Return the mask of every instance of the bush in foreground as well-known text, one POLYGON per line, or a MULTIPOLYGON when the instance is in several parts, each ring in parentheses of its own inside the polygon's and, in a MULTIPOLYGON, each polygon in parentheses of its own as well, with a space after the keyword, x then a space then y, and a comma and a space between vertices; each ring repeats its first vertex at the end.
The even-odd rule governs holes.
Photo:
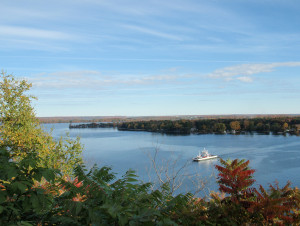
POLYGON ((82 166, 75 169, 76 179, 72 180, 61 179, 60 181, 54 180, 59 171, 37 166, 39 159, 36 155, 29 155, 21 161, 16 163, 9 159, 9 155, 5 150, 1 150, 0 155, 1 166, 0 171, 0 225, 139 225, 143 224, 150 225, 240 225, 267 225, 271 224, 286 225, 299 225, 299 212, 300 194, 298 188, 291 188, 289 184, 282 188, 272 185, 268 191, 261 186, 258 190, 249 186, 253 183, 252 175, 253 171, 247 167, 249 162, 235 160, 231 162, 221 160, 222 166, 216 166, 219 171, 220 194, 212 193, 210 199, 197 198, 188 193, 173 197, 170 193, 168 184, 163 185, 160 190, 151 191, 150 184, 139 181, 133 171, 129 171, 120 179, 116 180, 114 175, 108 167, 99 168, 95 167, 87 173, 82 166))

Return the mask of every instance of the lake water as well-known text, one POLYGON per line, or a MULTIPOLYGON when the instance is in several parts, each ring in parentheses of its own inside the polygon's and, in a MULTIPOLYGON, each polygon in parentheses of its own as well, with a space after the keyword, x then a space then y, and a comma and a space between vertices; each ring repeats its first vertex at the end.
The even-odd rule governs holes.
POLYGON ((113 172, 117 173, 120 178, 128 169, 135 169, 141 180, 155 182, 157 178, 151 165, 151 155, 153 159, 156 150, 158 150, 157 155, 157 167, 164 171, 168 169, 168 175, 171 176, 173 172, 177 172, 183 165, 184 167, 177 178, 183 180, 183 184, 177 192, 184 192, 188 191, 195 192, 197 188, 193 181, 195 177, 207 182, 205 188, 199 195, 207 194, 211 189, 217 191, 217 185, 215 179, 217 173, 213 166, 219 163, 218 159, 210 160, 203 162, 192 162, 191 159, 197 155, 204 147, 212 154, 218 155, 224 159, 245 159, 250 160, 250 167, 256 170, 254 177, 256 180, 255 186, 261 184, 265 187, 277 180, 282 187, 289 179, 292 183, 292 186, 300 187, 300 137, 294 136, 270 135, 215 135, 211 134, 203 135, 190 135, 182 136, 166 135, 157 133, 128 131, 119 131, 113 128, 77 129, 73 129, 69 130, 67 122, 60 124, 44 124, 46 130, 53 128, 53 135, 56 139, 63 135, 64 137, 67 131, 72 138, 81 137, 81 142, 84 146, 83 155, 87 165, 111 166, 113 172))

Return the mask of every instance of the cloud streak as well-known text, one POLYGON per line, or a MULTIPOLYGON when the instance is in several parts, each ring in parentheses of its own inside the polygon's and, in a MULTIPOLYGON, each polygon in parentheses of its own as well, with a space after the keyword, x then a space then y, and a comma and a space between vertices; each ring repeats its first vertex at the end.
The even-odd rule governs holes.
POLYGON ((29 27, 9 26, 0 26, 0 34, 3 38, 3 36, 15 37, 32 38, 46 39, 65 40, 70 39, 73 37, 72 36, 66 33, 58 31, 49 30, 33 28, 29 27))
POLYGON ((123 27, 128 29, 142 33, 147 34, 161 38, 170 39, 168 40, 182 41, 183 39, 182 37, 175 35, 159 31, 143 27, 132 25, 123 25, 123 27))
POLYGON ((50 73, 46 73, 38 74, 27 79, 33 83, 33 86, 39 88, 52 88, 56 89, 69 88, 85 88, 102 89, 110 87, 122 87, 126 86, 127 87, 139 85, 168 84, 166 83, 174 82, 180 78, 185 76, 179 75, 164 74, 150 75, 139 75, 124 75, 120 74, 116 75, 106 75, 98 71, 85 70, 81 71, 70 71, 50 73))
POLYGON ((276 68, 281 67, 298 67, 300 66, 300 62, 279 62, 275 63, 253 64, 243 64, 224 68, 215 70, 215 71, 207 75, 208 77, 213 78, 219 78, 224 79, 228 81, 233 80, 238 80, 242 82, 252 82, 253 80, 252 75, 263 73, 271 72, 275 70, 276 68))
POLYGON ((194 85, 203 83, 203 78, 207 78, 222 79, 228 81, 239 81, 245 83, 250 83, 254 81, 253 75, 264 73, 269 73, 280 67, 300 67, 300 62, 279 62, 277 63, 249 64, 244 64, 218 69, 209 74, 204 75, 200 73, 190 74, 186 73, 182 74, 174 69, 155 74, 141 74, 103 73, 99 71, 88 70, 76 71, 64 71, 49 73, 45 73, 34 75, 29 78, 29 81, 33 83, 34 87, 40 88, 61 89, 70 89, 74 88, 79 89, 105 90, 107 89, 126 88, 133 89, 136 87, 154 86, 166 87, 166 85, 177 84, 194 85))

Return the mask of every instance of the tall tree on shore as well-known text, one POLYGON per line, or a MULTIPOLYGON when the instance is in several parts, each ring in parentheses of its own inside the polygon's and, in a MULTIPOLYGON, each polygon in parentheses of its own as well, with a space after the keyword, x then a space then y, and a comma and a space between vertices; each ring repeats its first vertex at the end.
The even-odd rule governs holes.
POLYGON ((282 126, 283 131, 287 130, 289 127, 288 123, 286 122, 284 122, 284 124, 282 126))
POLYGON ((81 153, 82 149, 78 139, 74 141, 68 138, 64 139, 62 138, 58 141, 54 140, 51 134, 44 131, 35 115, 34 109, 31 105, 34 97, 27 94, 32 85, 25 80, 19 80, 10 75, 8 75, 3 71, 0 76, 0 147, 6 149, 10 154, 12 159, 19 161, 23 159, 31 152, 37 153, 41 160, 42 166, 46 167, 59 169, 66 174, 71 174, 74 165, 82 162, 81 153))
POLYGON ((232 130, 234 130, 239 131, 241 128, 239 121, 232 121, 231 123, 230 121, 230 126, 232 130))

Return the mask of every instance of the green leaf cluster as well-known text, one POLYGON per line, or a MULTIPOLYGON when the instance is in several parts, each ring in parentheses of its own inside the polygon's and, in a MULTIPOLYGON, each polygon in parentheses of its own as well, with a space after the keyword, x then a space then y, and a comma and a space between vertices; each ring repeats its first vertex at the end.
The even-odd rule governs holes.
POLYGON ((36 181, 41 181, 43 179, 53 184, 56 177, 57 177, 58 171, 47 168, 39 167, 40 158, 33 153, 31 153, 17 163, 10 160, 10 155, 5 149, 0 149, 0 221, 0 225, 34 225, 42 220, 50 211, 53 206, 53 198, 51 194, 47 194, 44 189, 38 186, 35 186, 36 181))

